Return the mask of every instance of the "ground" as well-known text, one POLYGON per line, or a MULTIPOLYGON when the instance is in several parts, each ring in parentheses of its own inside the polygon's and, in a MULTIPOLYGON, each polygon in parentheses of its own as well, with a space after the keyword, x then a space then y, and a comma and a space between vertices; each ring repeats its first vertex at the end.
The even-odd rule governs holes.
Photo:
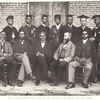
POLYGON ((75 86, 76 84, 75 88, 70 89, 66 90, 65 87, 66 86, 65 82, 60 83, 59 86, 49 86, 49 84, 46 84, 48 83, 42 81, 40 85, 41 86, 36 86, 35 83, 35 81, 27 80, 23 85, 23 87, 18 87, 16 83, 16 86, 13 87, 8 85, 7 87, 3 87, 0 80, 0 93, 1 97, 3 94, 3 96, 7 95, 7 96, 11 95, 9 96, 20 95, 26 95, 24 96, 29 95, 35 96, 33 95, 39 96, 37 95, 42 96, 56 96, 54 95, 59 96, 71 96, 69 95, 76 96, 93 96, 98 95, 99 97, 100 93, 100 82, 94 84, 93 82, 91 85, 89 83, 89 89, 86 89, 82 87, 81 83, 76 83, 75 86))

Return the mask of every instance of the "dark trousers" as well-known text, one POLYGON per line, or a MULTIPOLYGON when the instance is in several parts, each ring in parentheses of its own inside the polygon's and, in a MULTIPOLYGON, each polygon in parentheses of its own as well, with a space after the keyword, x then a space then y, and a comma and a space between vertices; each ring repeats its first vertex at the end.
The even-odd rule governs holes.
POLYGON ((38 57, 37 57, 35 61, 36 71, 36 79, 39 80, 40 80, 41 76, 42 73, 44 79, 47 79, 47 75, 48 67, 47 63, 44 57, 40 56, 38 57), (41 71, 41 69, 42 69, 42 70, 41 71))
POLYGON ((9 80, 14 80, 15 78, 16 67, 17 65, 15 61, 11 58, 7 58, 9 59, 5 59, 1 61, 0 62, 0 67, 2 71, 2 80, 5 81, 6 80, 5 75, 4 64, 7 64, 7 72, 9 72, 8 79, 9 80))
MULTIPOLYGON (((59 79, 61 75, 62 71, 63 73, 63 68, 68 64, 65 62, 61 62, 54 60, 53 60, 50 65, 51 74, 51 78, 52 78, 54 83, 59 83, 59 79)), ((67 70, 66 69, 66 71, 67 71, 67 70)))

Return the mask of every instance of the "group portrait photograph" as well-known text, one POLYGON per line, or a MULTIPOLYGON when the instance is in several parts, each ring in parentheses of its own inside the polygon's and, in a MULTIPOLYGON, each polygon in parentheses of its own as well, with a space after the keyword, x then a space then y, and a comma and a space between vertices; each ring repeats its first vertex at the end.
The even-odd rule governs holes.
MULTIPOLYGON (((100 1, 77 1, 73 0, 71 1, 67 0, 61 1, 26 1, 7 1, 6 2, 0 1, 0 96, 52 96, 68 96, 91 96, 87 99, 92 99, 92 96, 100 96, 100 1)), ((17 97, 12 99, 18 99, 17 97)), ((10 97, 8 99, 12 100, 10 97)))

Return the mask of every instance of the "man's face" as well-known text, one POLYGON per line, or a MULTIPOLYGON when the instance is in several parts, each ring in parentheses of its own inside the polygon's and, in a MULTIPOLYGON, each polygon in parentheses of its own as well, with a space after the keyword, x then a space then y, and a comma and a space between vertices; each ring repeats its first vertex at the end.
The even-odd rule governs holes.
POLYGON ((87 31, 83 31, 82 33, 82 37, 84 40, 88 38, 88 34, 87 31))
POLYGON ((69 33, 67 31, 64 35, 64 40, 70 39, 69 38, 69 33))
POLYGON ((13 19, 9 19, 8 18, 7 23, 12 26, 13 24, 13 19))
POLYGON ((1 32, 0 35, 0 40, 3 41, 5 40, 6 36, 5 32, 1 32))
POLYGON ((96 24, 97 27, 100 23, 100 18, 99 17, 95 17, 94 19, 94 23, 96 24))
POLYGON ((26 17, 26 23, 30 25, 32 22, 32 18, 30 17, 26 17))
POLYGON ((23 31, 20 31, 19 36, 19 38, 23 40, 25 37, 25 35, 23 31))
POLYGON ((47 17, 43 17, 42 19, 42 23, 46 25, 47 23, 48 18, 47 17))
POLYGON ((80 20, 81 26, 86 26, 87 19, 85 18, 81 18, 80 20))
POLYGON ((41 41, 45 41, 46 39, 46 34, 43 32, 41 32, 40 35, 40 39, 41 41))
POLYGON ((69 25, 72 25, 73 21, 73 17, 68 17, 67 22, 69 25))
POLYGON ((55 22, 58 26, 60 24, 61 20, 60 18, 55 18, 55 22))

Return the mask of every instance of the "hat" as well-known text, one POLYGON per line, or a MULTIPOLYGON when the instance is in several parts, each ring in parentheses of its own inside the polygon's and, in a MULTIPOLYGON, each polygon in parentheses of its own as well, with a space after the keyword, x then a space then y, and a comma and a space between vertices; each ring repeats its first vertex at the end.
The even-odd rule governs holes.
POLYGON ((48 15, 44 14, 42 14, 42 19, 44 17, 48 17, 48 15))
POLYGON ((53 18, 57 18, 61 19, 61 15, 57 14, 53 16, 55 17, 53 18))
POLYGON ((26 15, 26 19, 27 17, 31 17, 31 18, 36 16, 32 15, 26 15))
POLYGON ((9 15, 6 19, 6 20, 10 19, 14 19, 15 18, 11 15, 9 15))
POLYGON ((97 17, 99 17, 100 19, 100 15, 95 15, 90 19, 93 19, 97 17))
POLYGON ((80 15, 82 16, 78 16, 78 18, 89 18, 89 17, 85 15, 80 15))
POLYGON ((73 17, 75 15, 69 14, 65 16, 69 17, 73 17))

